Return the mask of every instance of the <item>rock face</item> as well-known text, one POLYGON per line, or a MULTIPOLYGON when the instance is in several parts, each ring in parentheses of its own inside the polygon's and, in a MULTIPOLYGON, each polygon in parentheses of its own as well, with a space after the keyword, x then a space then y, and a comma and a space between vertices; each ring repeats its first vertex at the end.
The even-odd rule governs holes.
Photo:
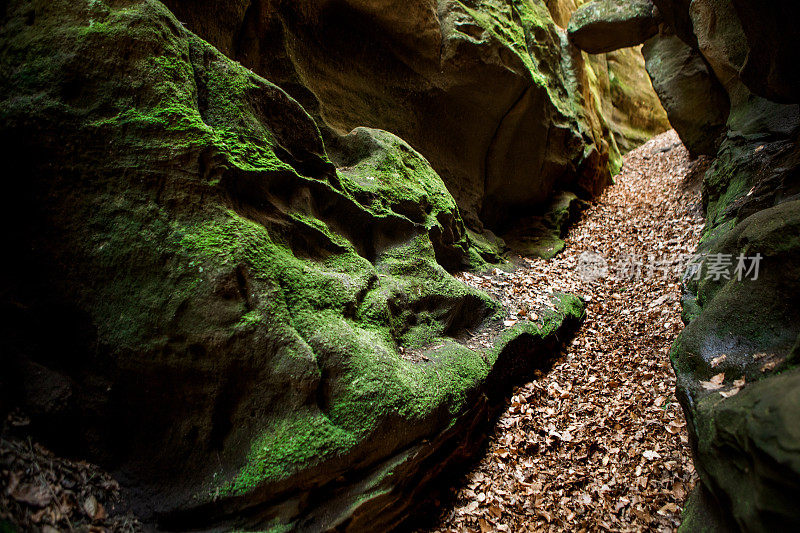
POLYGON ((641 44, 658 33, 660 19, 653 3, 649 0, 594 0, 583 5, 573 14, 568 27, 569 38, 578 48, 592 54, 604 53, 641 44))
MULTIPOLYGON (((799 9, 796 2, 755 3, 743 0, 654 0, 664 25, 643 47, 647 70, 673 125, 692 153, 716 156, 702 183, 707 223, 698 253, 685 277, 684 318, 688 326, 673 346, 671 357, 678 380, 677 393, 686 414, 695 461, 701 482, 685 509, 682 531, 787 531, 800 529, 797 501, 800 497, 800 437, 797 421, 800 414, 800 312, 796 303, 800 297, 800 115, 797 78, 798 31, 792 16, 799 9)), ((574 17, 571 26, 577 28, 583 21, 574 17)), ((630 1, 626 9, 634 10, 639 3, 630 1)))
POLYGON ((746 0, 653 0, 668 27, 689 45, 696 48, 703 33, 727 32, 732 26, 738 28, 737 48, 749 50, 746 56, 738 58, 740 77, 753 93, 779 103, 797 103, 800 99, 800 77, 795 66, 800 58, 800 31, 794 22, 800 14, 800 5, 791 0, 777 0, 765 3, 754 2, 746 0), (696 20, 697 12, 706 12, 704 22, 696 20))
MULTIPOLYGON (((698 48, 696 36, 691 32, 691 39, 685 36, 692 30, 692 20, 687 5, 685 14, 677 3, 658 2, 658 8, 648 0, 596 0, 584 4, 575 11, 569 23, 570 40, 581 49, 592 54, 607 52, 625 53, 625 48, 646 43, 642 50, 653 86, 672 124, 692 155, 713 155, 719 145, 730 110, 729 97, 698 48), (681 30, 670 29, 669 33, 659 35, 659 25, 663 20, 681 30)), ((715 17, 718 2, 701 0, 692 3, 692 12, 697 16, 715 17)), ((716 50, 723 53, 718 62, 739 61, 738 50, 716 50)), ((631 112, 633 99, 627 99, 626 114, 631 112)), ((715 23, 706 26, 717 31, 715 23)), ((635 128, 629 138, 636 139, 635 128)), ((738 82, 738 70, 732 74, 738 82)))
POLYGON ((565 249, 565 238, 569 227, 579 216, 584 209, 588 207, 588 203, 580 200, 574 193, 563 192, 554 196, 546 208, 544 214, 526 218, 518 222, 515 228, 506 235, 506 241, 513 250, 518 251, 523 255, 551 259, 565 249))
POLYGON ((738 89, 734 86, 741 83, 739 74, 747 58, 749 50, 746 42, 742 38, 742 28, 737 15, 729 0, 694 0, 691 5, 689 11, 693 27, 696 33, 697 47, 729 94, 738 89))
MULTIPOLYGON (((503 323, 498 303, 456 281, 445 270, 484 265, 479 250, 472 246, 455 200, 427 160, 403 140, 385 131, 361 127, 344 135, 319 127, 311 115, 332 109, 307 109, 278 86, 244 68, 183 27, 164 5, 154 0, 11 2, 0 12, 0 145, 12 201, 2 221, 15 229, 6 245, 12 263, 0 289, 3 311, 0 407, 23 406, 41 438, 118 470, 131 483, 138 511, 162 529, 387 529, 404 520, 419 488, 481 443, 485 423, 508 383, 541 364, 582 317, 582 303, 572 296, 556 295, 553 312, 503 332, 489 349, 471 347, 465 332, 503 323)), ((499 147, 541 104, 563 123, 551 139, 575 153, 591 149, 576 132, 577 117, 561 113, 547 96, 553 88, 533 83, 504 121, 513 124, 494 138, 499 147)), ((257 8, 219 2, 216 36, 229 51, 244 44, 227 33, 232 23, 257 8)), ((397 45, 431 37, 414 25, 397 45)), ((542 147, 542 161, 556 157, 542 147)))
POLYGON ((496 230, 516 218, 527 215, 531 206, 544 203, 553 190, 571 190, 585 196, 601 189, 610 179, 609 160, 618 161, 620 156, 580 83, 585 76, 582 59, 574 59, 562 32, 554 23, 542 0, 509 2, 438 0, 329 1, 305 0, 294 2, 261 1, 244 12, 232 9, 218 20, 206 16, 203 6, 218 3, 167 1, 180 21, 233 58, 287 90, 338 136, 360 126, 379 128, 398 135, 419 151, 442 177, 471 229, 482 230, 484 225, 496 230))
POLYGON ((601 95, 603 114, 621 152, 626 153, 648 141, 653 135, 672 129, 667 114, 653 87, 645 67, 645 62, 639 47, 618 50, 602 55, 587 56, 587 60, 597 75, 598 84, 602 87, 601 95))
POLYGON ((647 42, 642 49, 647 69, 656 92, 659 96, 671 123, 692 155, 714 155, 725 129, 730 107, 729 97, 711 70, 701 54, 687 45, 676 36, 656 36, 647 42))
POLYGON ((662 19, 667 27, 689 45, 695 47, 697 42, 697 38, 694 32, 689 9, 693 0, 652 0, 657 8, 662 19))
MULTIPOLYGON (((595 108, 600 110, 598 114, 605 126, 612 134, 618 148, 624 154, 644 143, 655 135, 671 128, 665 111, 652 87, 652 84, 646 72, 640 46, 618 50, 605 54, 581 54, 587 68, 587 83, 595 108)), ((571 16, 582 2, 571 0, 547 0, 546 4, 556 24, 563 28, 568 26, 571 16)))
MULTIPOLYGON (((671 355, 678 379, 678 393, 688 418, 695 454, 695 463, 712 506, 722 507, 720 515, 732 518, 743 531, 792 530, 800 526, 796 505, 800 490, 800 457, 798 428, 797 367, 800 336, 800 311, 795 303, 800 295, 800 243, 797 238, 800 220, 800 156, 795 139, 774 139, 771 143, 727 140, 705 181, 709 223, 699 252, 702 263, 697 280, 689 280, 683 304, 688 326, 675 344, 671 355), (752 273, 741 280, 736 272, 740 257, 760 257, 758 279, 752 273), (710 269, 721 260, 732 263, 720 280, 710 269), (722 386, 709 385, 711 377, 724 373, 722 386)), ((743 266, 753 268, 752 260, 743 266)))
POLYGON ((747 531, 796 530, 800 525, 796 504, 800 483, 797 444, 800 440, 800 428, 797 423, 800 412, 800 372, 794 368, 772 378, 754 383, 726 402, 719 395, 703 398, 697 408, 698 456, 707 471, 717 484, 714 488, 715 492, 730 495, 735 518, 742 529, 747 531), (750 490, 742 490, 742 486, 750 486, 750 490), (741 466, 732 470, 731 464, 741 466))

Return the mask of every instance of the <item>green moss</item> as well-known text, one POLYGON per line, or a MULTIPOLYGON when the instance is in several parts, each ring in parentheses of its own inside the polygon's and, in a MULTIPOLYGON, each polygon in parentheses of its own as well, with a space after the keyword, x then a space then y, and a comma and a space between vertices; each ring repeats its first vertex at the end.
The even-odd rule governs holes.
POLYGON ((315 319, 318 332, 320 323, 324 324, 324 336, 312 336, 308 342, 319 349, 325 348, 347 354, 347 360, 338 360, 336 368, 344 373, 339 381, 344 385, 326 413, 312 414, 288 421, 281 420, 263 429, 254 444, 245 466, 231 483, 222 488, 221 494, 239 494, 260 484, 284 478, 298 470, 347 452, 375 432, 386 419, 398 418, 409 424, 428 420, 435 411, 446 407, 452 415, 463 408, 467 391, 472 390, 489 371, 482 357, 450 341, 447 346, 428 355, 437 362, 430 365, 420 365, 398 358, 390 335, 379 329, 363 329, 331 312, 315 319))
POLYGON ((752 143, 743 143, 738 140, 726 139, 721 147, 717 158, 704 177, 703 185, 707 224, 704 234, 704 241, 717 228, 730 223, 729 208, 738 200, 749 193, 758 178, 758 174, 753 163, 753 156, 756 145, 752 143))
MULTIPOLYGON (((391 419, 398 418, 408 424, 425 423, 443 408, 450 418, 464 408, 467 395, 484 380, 490 368, 481 354, 471 351, 444 335, 442 313, 452 308, 452 302, 471 296, 481 303, 476 308, 495 308, 489 299, 450 278, 433 260, 429 241, 421 237, 408 245, 390 250, 377 261, 377 269, 360 281, 341 275, 369 265, 347 253, 318 265, 292 257, 289 251, 273 244, 259 226, 228 213, 229 221, 224 224, 211 224, 187 233, 184 244, 202 257, 234 263, 245 261, 261 276, 278 278, 291 316, 291 325, 314 352, 322 369, 337 369, 336 391, 324 413, 312 411, 287 421, 276 420, 256 439, 246 464, 233 481, 221 488, 221 494, 239 494, 261 484, 285 478, 299 469, 348 452, 391 419), (399 344, 411 349, 434 345, 427 353, 429 363, 422 364, 407 360, 398 353, 399 344), (343 311, 364 287, 371 287, 356 316, 349 319, 343 311), (415 302, 428 302, 433 295, 442 295, 441 309, 419 310, 407 316, 404 310, 419 308, 415 302), (416 317, 414 325, 403 330, 410 316, 416 317)), ((496 356, 505 344, 523 332, 538 336, 550 335, 566 316, 581 315, 581 302, 564 297, 561 315, 547 317, 541 326, 530 325, 506 334, 492 357, 496 356)))
POLYGON ((193 74, 192 68, 188 61, 182 58, 173 56, 156 56, 149 59, 156 74, 166 80, 178 82, 181 80, 189 79, 193 74))
POLYGON ((323 413, 317 413, 278 420, 263 429, 260 436, 255 439, 246 464, 232 483, 221 490, 220 494, 239 494, 255 488, 266 479, 279 479, 297 469, 341 453, 358 443, 354 435, 336 426, 323 413))
POLYGON ((373 213, 379 215, 394 213, 410 217, 416 221, 425 220, 426 227, 436 224, 435 215, 439 213, 458 213, 458 208, 440 177, 423 157, 400 139, 386 132, 362 128, 358 133, 361 145, 354 154, 348 154, 356 159, 352 164, 347 164, 338 171, 342 188, 373 213))
POLYGON ((243 315, 239 321, 234 327, 238 329, 247 330, 257 326, 265 324, 266 318, 263 312, 259 310, 253 310, 243 315))
POLYGON ((343 250, 348 250, 354 252, 352 243, 342 236, 330 229, 326 223, 316 218, 305 213, 294 212, 287 215, 293 220, 305 226, 315 232, 319 232, 323 237, 343 250))
POLYGON ((505 348, 509 342, 524 334, 544 339, 550 337, 562 326, 565 321, 581 321, 585 314, 585 304, 576 296, 568 294, 555 293, 552 302, 556 308, 553 312, 543 313, 539 322, 525 321, 518 322, 510 329, 503 332, 501 339, 489 352, 489 360, 492 364, 496 361, 498 356, 505 348))
POLYGON ((682 302, 682 320, 686 325, 699 316, 702 310, 701 306, 697 302, 697 298, 692 296, 685 296, 682 302))
POLYGON ((520 64, 516 65, 509 61, 509 67, 524 71, 533 84, 546 90, 551 102, 562 115, 575 122, 580 120, 579 116, 583 113, 583 103, 579 92, 576 87, 575 70, 568 52, 569 46, 554 22, 545 3, 515 0, 506 4, 495 2, 484 1, 477 3, 458 1, 459 5, 486 33, 513 53, 520 64))
POLYGON ((79 36, 83 38, 91 38, 98 34, 109 34, 113 32, 114 28, 114 24, 109 24, 102 22, 98 22, 90 21, 88 25, 80 28, 78 31, 79 36))
MULTIPOLYGON (((233 428, 221 431, 220 454, 207 463, 225 462, 199 491, 203 503, 216 496, 238 495, 287 478, 325 461, 374 462, 452 425, 492 368, 483 355, 456 342, 457 335, 498 317, 503 310, 486 295, 457 282, 436 260, 445 252, 467 256, 470 246, 455 202, 426 160, 390 134, 373 134, 377 144, 341 172, 339 184, 328 175, 302 176, 275 154, 291 152, 278 128, 295 128, 306 117, 308 135, 314 136, 312 119, 293 108, 266 111, 263 105, 291 105, 278 88, 226 58, 184 29, 159 2, 146 2, 88 13, 83 5, 55 0, 61 16, 48 18, 53 33, 15 35, 1 56, 39 54, 41 62, 0 72, 13 86, 0 88, 4 115, 24 124, 35 118, 45 124, 32 137, 61 163, 36 176, 49 187, 41 210, 59 221, 53 233, 71 239, 52 252, 67 289, 86 318, 83 324, 97 336, 98 372, 133 372, 137 375, 180 376, 180 394, 153 386, 153 394, 169 403, 158 415, 170 433, 155 435, 168 458, 206 458, 219 425, 214 419, 229 382, 245 388, 228 418, 233 428), (61 67, 80 81, 61 95, 61 67), (66 149, 52 136, 43 132, 62 131, 71 144, 66 149), (359 256, 359 237, 376 246, 359 256), (30 106, 32 98, 43 98, 48 107, 30 106), (310 191, 310 199, 295 198, 303 190, 310 191), (169 408, 187 416, 179 421, 169 408)), ((531 335, 550 335, 555 319, 523 331, 531 335)), ((323 146, 320 138, 308 138, 309 144, 323 146)), ((502 338, 509 343, 521 330, 502 338)))
POLYGON ((487 268, 489 264, 493 264, 497 265, 506 262, 501 258, 505 248, 505 244, 503 240, 487 230, 483 233, 477 233, 467 228, 467 234, 471 245, 470 250, 473 255, 471 263, 471 271, 480 271, 487 268))
POLYGON ((137 130, 138 135, 144 132, 153 132, 166 130, 171 132, 191 135, 187 140, 192 140, 197 143, 211 140, 211 128, 204 124, 196 110, 179 104, 165 103, 165 106, 147 110, 132 108, 125 109, 113 117, 103 118, 93 122, 92 126, 99 128, 120 127, 137 130))
POLYGON ((613 96, 618 98, 627 93, 630 92, 630 89, 625 83, 617 74, 616 72, 609 70, 609 78, 610 88, 613 96))
MULTIPOLYGON (((460 346, 444 335, 441 312, 446 312, 460 298, 471 295, 488 307, 490 300, 454 280, 432 260, 432 247, 422 236, 407 246, 391 250, 378 260, 377 271, 351 253, 332 258, 321 264, 295 258, 290 251, 272 242, 264 228, 227 211, 224 221, 187 229, 182 244, 195 256, 214 263, 247 264, 258 278, 275 280, 281 287, 291 318, 287 326, 297 331, 317 356, 321 368, 334 368, 340 373, 337 392, 328 411, 292 419, 291 423, 279 420, 264 430, 254 445, 246 465, 232 483, 224 487, 222 494, 244 492, 256 483, 285 478, 297 469, 344 452, 367 437, 388 417, 398 417, 409 422, 428 419, 434 411, 445 406, 455 412, 463 407, 466 391, 473 389, 489 370, 480 355, 460 346), (436 365, 420 365, 404 359, 398 354, 398 344, 408 343, 409 349, 436 342, 450 347, 438 354, 436 365), (372 287, 365 299, 364 309, 348 319, 346 310, 371 281, 372 287), (434 295, 441 301, 441 310, 407 312, 434 295), (372 270, 359 278, 349 277, 358 268, 372 270), (416 321, 412 327, 403 329, 413 316, 416 321)), ((248 312, 238 323, 256 321, 260 318, 248 312)))

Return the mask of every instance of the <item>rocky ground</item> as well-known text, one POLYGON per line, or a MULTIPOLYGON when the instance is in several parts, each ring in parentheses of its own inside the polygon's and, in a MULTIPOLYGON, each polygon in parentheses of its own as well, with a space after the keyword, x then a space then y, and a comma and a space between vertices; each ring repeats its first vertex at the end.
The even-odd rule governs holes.
POLYGON ((690 253, 695 249, 703 225, 698 184, 702 162, 692 163, 674 131, 657 137, 628 156, 618 180, 587 211, 571 231, 565 252, 552 261, 526 260, 526 266, 510 274, 496 270, 494 276, 461 275, 464 281, 499 295, 511 311, 505 326, 509 327, 519 320, 535 319, 547 291, 576 292, 589 302, 587 319, 575 339, 550 370, 514 392, 506 412, 501 416, 485 456, 454 492, 454 503, 445 504, 437 531, 671 531, 679 525, 680 509, 695 481, 683 414, 674 396, 675 379, 668 356, 670 346, 682 328, 680 301, 680 277, 690 253))

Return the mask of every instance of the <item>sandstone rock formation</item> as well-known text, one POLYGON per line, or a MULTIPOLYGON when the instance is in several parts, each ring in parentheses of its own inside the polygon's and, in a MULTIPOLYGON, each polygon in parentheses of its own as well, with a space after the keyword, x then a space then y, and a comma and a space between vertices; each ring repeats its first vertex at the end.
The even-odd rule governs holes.
POLYGON ((749 52, 741 73, 744 81, 753 92, 759 95, 781 103, 797 103, 800 99, 800 73, 797 67, 800 62, 800 30, 796 22, 800 16, 800 4, 792 0, 776 0, 769 2, 754 2, 747 0, 732 0, 746 39, 749 52))
MULTIPOLYGON (((666 16, 648 0, 596 0, 582 5, 570 19, 570 39, 580 48, 588 53, 609 52, 647 42, 642 51, 653 86, 667 112, 671 123, 693 155, 713 155, 719 145, 730 110, 730 99, 695 44, 697 40, 693 33, 693 40, 676 37, 674 28, 664 35, 658 35, 660 22, 671 21, 685 32, 679 7, 672 4, 659 4, 666 16)), ((687 10, 686 17, 691 29, 691 17, 687 10)))
POLYGON ((0 291, 4 320, 0 366, 0 407, 20 403, 31 416, 35 432, 65 452, 78 451, 123 475, 140 515, 160 529, 389 529, 406 518, 426 484, 481 445, 485 424, 509 384, 542 363, 580 322, 584 305, 572 295, 554 295, 552 312, 499 333, 503 310, 495 300, 456 281, 447 271, 485 268, 500 248, 492 231, 550 204, 551 217, 532 221, 558 237, 579 199, 600 191, 619 162, 617 138, 635 144, 660 120, 627 100, 639 82, 636 51, 587 61, 553 20, 544 1, 440 0, 168 1, 169 8, 155 0, 8 0, 0 13, 0 144, 12 201, 3 212, 11 261, 0 291), (490 331, 491 347, 470 343, 471 331, 490 331), (641 122, 621 120, 626 104, 640 112, 641 122))
POLYGON ((691 46, 696 46, 697 38, 693 30, 693 26, 689 10, 692 0, 652 0, 657 8, 662 19, 669 30, 677 35, 685 42, 691 46))
MULTIPOLYGON (((693 513, 726 516, 744 530, 792 530, 800 525, 795 503, 800 491, 800 456, 798 452, 796 371, 800 333, 800 313, 795 302, 800 295, 800 243, 796 242, 800 209, 800 152, 797 148, 797 137, 780 139, 775 135, 750 141, 740 135, 725 142, 703 185, 709 220, 699 252, 702 265, 696 274, 689 275, 684 301, 686 328, 673 347, 671 355, 678 379, 678 394, 686 413, 695 452, 695 464, 707 495, 704 506, 691 507, 693 513), (735 270, 741 258, 759 257, 757 280, 752 274, 740 280, 735 270), (709 270, 721 259, 731 263, 725 275, 719 278, 709 270), (714 375, 724 378, 719 387, 711 383, 714 375)), ((692 515, 685 516, 688 531, 703 531, 708 525, 692 515)), ((742 265, 748 269, 754 266, 751 259, 742 265)))
MULTIPOLYGON (((359 127, 343 136, 319 126, 310 113, 284 90, 240 65, 183 27, 168 9, 156 0, 11 2, 0 13, 0 144, 12 202, 3 212, 4 222, 13 229, 6 251, 15 258, 2 282, 3 325, 0 400, 24 406, 39 436, 66 452, 76 451, 118 471, 131 486, 138 512, 160 528, 385 529, 405 519, 414 494, 439 472, 480 445, 485 424, 508 384, 544 361, 582 317, 582 304, 575 296, 555 295, 553 312, 498 334, 491 348, 469 345, 467 332, 503 323, 499 303, 453 279, 445 270, 484 265, 480 250, 471 245, 456 202, 427 160, 403 140, 385 131, 359 127)), ((553 143, 570 139, 569 152, 591 151, 572 117, 548 109, 566 121, 553 143)), ((246 11, 219 4, 220 39, 227 36, 228 7, 239 17, 246 11)), ((514 123, 527 117, 527 103, 506 119, 514 123)), ((536 84, 529 97, 545 98, 547 90, 536 84)))
POLYGON ((598 81, 603 88, 602 97, 602 113, 614 135, 621 152, 626 153, 648 141, 655 134, 671 129, 669 118, 658 96, 646 71, 644 58, 640 47, 620 49, 606 54, 588 56, 587 60, 598 75, 598 81), (607 72, 607 78, 601 75, 607 72))
POLYGON ((701 54, 674 36, 657 36, 649 40, 642 49, 648 72, 653 82, 653 86, 667 112, 670 122, 679 134, 692 155, 714 155, 724 132, 730 109, 729 97, 701 54))
MULTIPOLYGON (((607 54, 592 54, 582 53, 582 57, 587 66, 587 84, 590 89, 591 99, 598 110, 598 116, 612 134, 618 148, 624 154, 644 143, 655 135, 671 128, 665 111, 652 87, 652 84, 646 72, 640 47, 636 46, 613 51, 607 54)), ((547 6, 555 22, 562 28, 567 28, 572 14, 579 6, 584 4, 583 0, 547 0, 547 6)))
POLYGON ((748 52, 748 45, 742 37, 742 28, 733 6, 729 0, 697 0, 692 2, 689 12, 696 37, 697 44, 696 48, 701 52, 702 56, 712 68, 716 76, 729 93, 736 91, 735 85, 742 85, 739 74, 747 58, 748 52))
POLYGON ((594 0, 583 5, 572 15, 568 30, 569 38, 580 49, 592 54, 604 53, 638 45, 657 34, 660 19, 653 3, 649 0, 594 0))
POLYGON ((525 256, 539 257, 547 259, 551 259, 564 250, 565 243, 564 239, 570 226, 579 216, 582 211, 587 207, 588 203, 581 200, 573 193, 561 192, 553 197, 545 209, 544 214, 530 217, 520 220, 511 231, 506 234, 505 239, 509 246, 514 250, 525 256))
POLYGON ((599 191, 610 179, 610 162, 620 159, 613 140, 585 98, 583 63, 572 59, 568 44, 542 1, 500 3, 489 1, 424 0, 371 2, 352 0, 341 2, 306 0, 295 2, 261 1, 244 11, 232 9, 218 20, 205 16, 206 2, 192 3, 170 0, 165 2, 187 26, 219 47, 226 54, 286 89, 338 136, 360 126, 384 129, 400 136, 423 155, 441 175, 471 229, 502 229, 513 219, 529 214, 531 206, 544 203, 553 190, 571 190, 585 196, 599 191))

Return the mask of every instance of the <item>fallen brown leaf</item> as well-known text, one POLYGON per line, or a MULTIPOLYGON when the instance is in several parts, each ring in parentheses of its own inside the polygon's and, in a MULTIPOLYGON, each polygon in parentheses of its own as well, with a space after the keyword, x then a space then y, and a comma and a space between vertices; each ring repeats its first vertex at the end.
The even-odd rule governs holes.
POLYGON ((718 366, 726 360, 727 356, 728 355, 724 354, 712 359, 711 363, 711 367, 714 368, 718 366))
POLYGON ((27 483, 20 484, 14 488, 10 495, 14 499, 19 502, 27 504, 36 507, 45 507, 51 502, 53 497, 48 487, 41 483, 27 483))

